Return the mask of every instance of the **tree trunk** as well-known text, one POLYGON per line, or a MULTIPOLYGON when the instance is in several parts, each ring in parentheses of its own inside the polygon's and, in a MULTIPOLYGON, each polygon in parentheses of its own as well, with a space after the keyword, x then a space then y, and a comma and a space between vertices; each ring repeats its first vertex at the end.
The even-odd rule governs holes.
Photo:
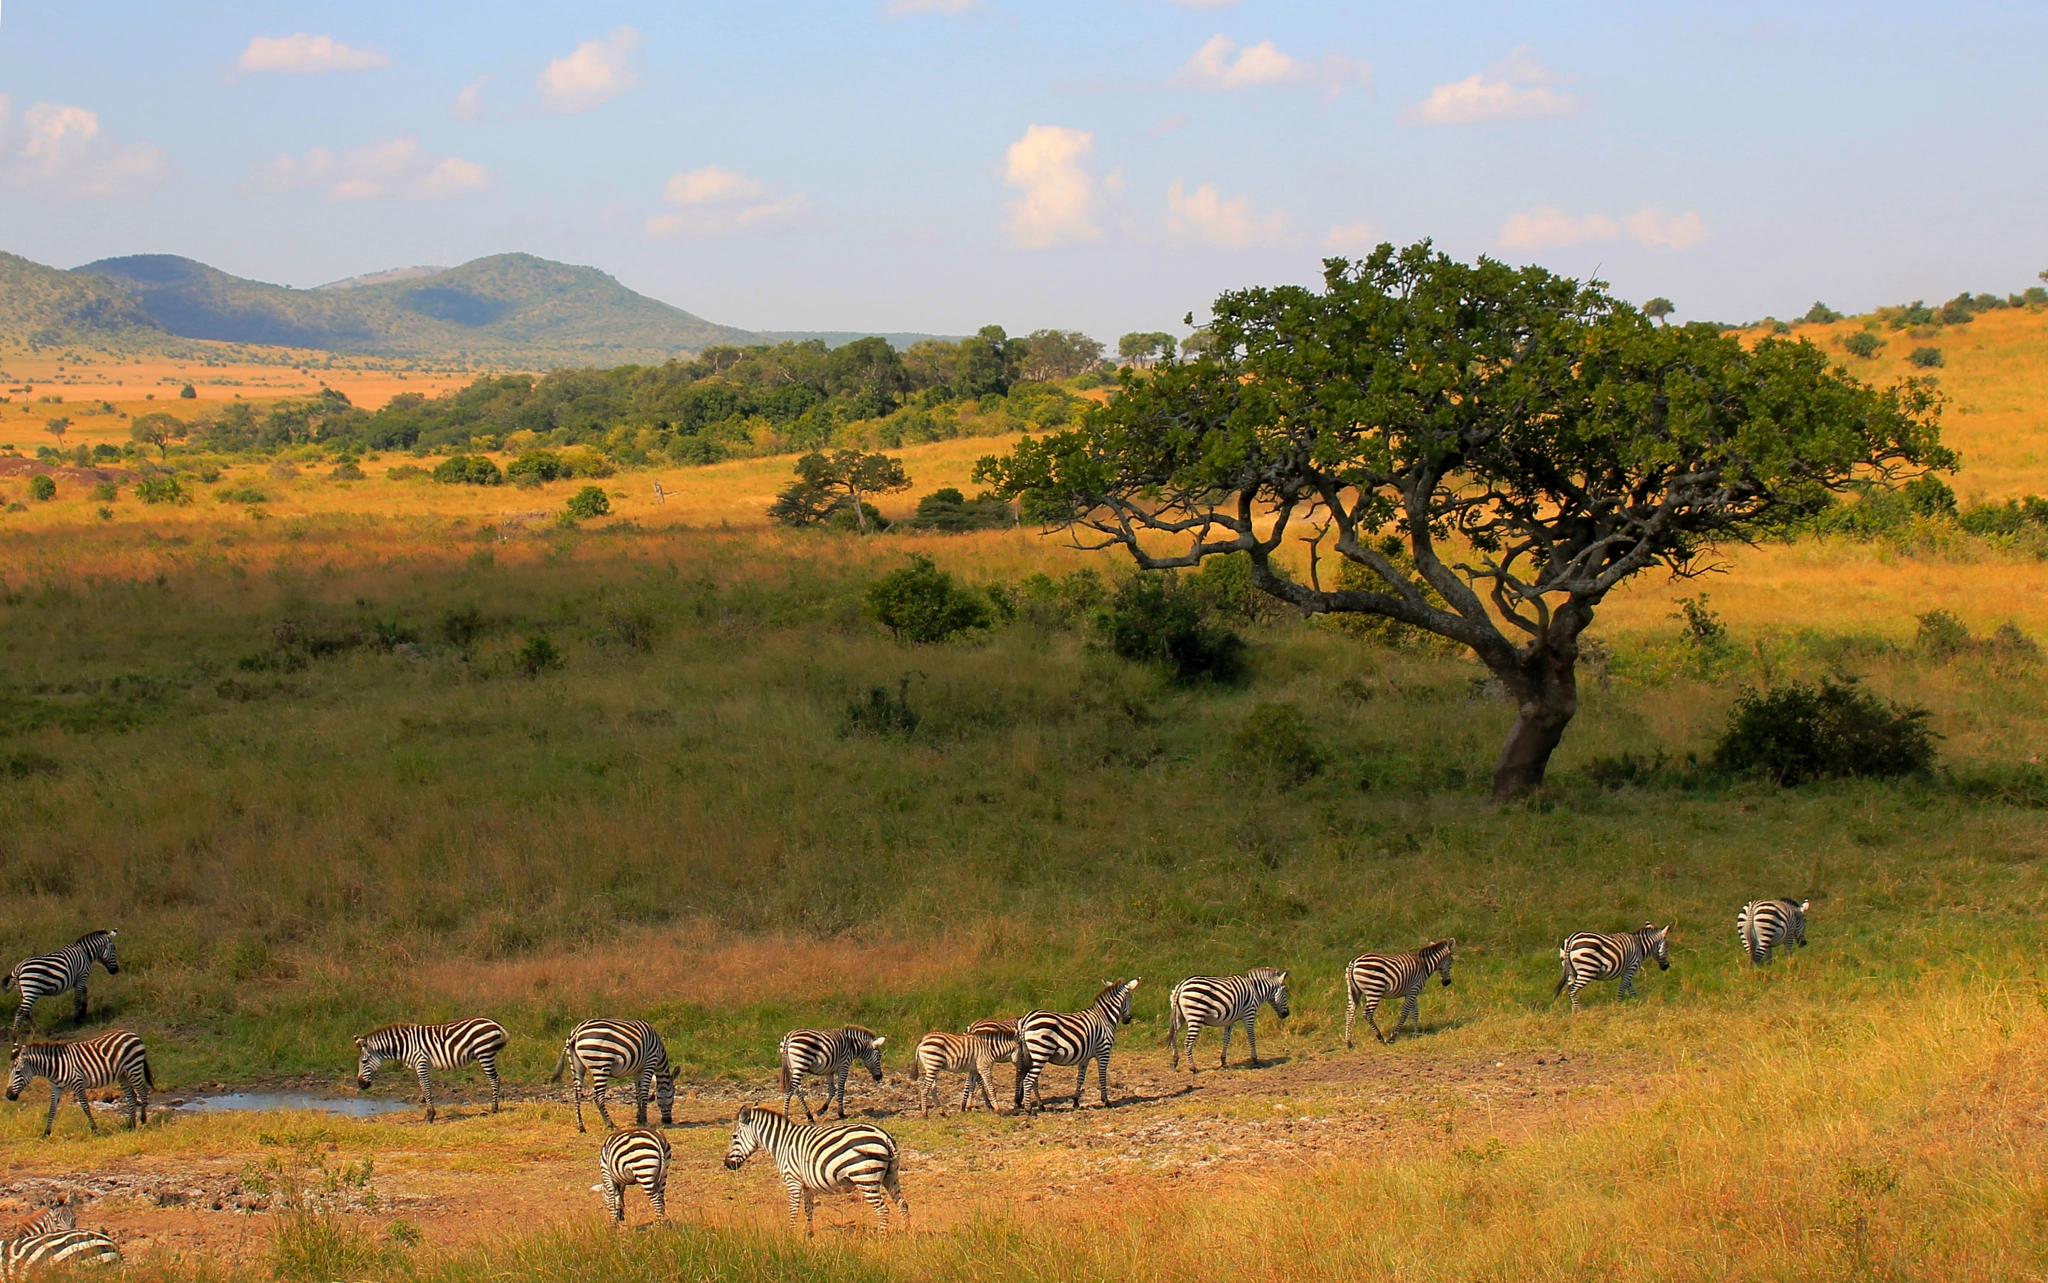
POLYGON ((1519 704, 1519 714, 1498 759, 1494 779, 1494 802, 1503 803, 1542 784, 1549 759, 1577 710, 1575 663, 1577 655, 1575 641, 1539 646, 1506 670, 1495 670, 1519 704))

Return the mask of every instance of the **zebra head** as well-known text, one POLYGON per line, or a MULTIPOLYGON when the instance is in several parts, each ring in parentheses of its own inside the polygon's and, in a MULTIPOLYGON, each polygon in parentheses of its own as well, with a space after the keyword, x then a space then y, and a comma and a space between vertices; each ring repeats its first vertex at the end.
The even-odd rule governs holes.
POLYGON ((1091 1005, 1101 1010, 1112 1019, 1115 1024, 1124 1025, 1131 1023, 1131 995, 1141 981, 1135 978, 1127 982, 1108 980, 1102 982, 1103 988, 1091 1005))
POLYGON ((1668 942, 1669 925, 1663 928, 1654 928, 1650 923, 1645 923, 1639 934, 1643 939, 1658 963, 1660 970, 1669 971, 1668 942))
POLYGON ((373 1075, 391 1053, 387 1038, 381 1037, 385 1031, 380 1029, 354 1039, 359 1052, 357 1089, 366 1091, 370 1089, 373 1075))
POLYGON ((1431 970, 1441 977, 1441 982, 1444 987, 1449 987, 1452 982, 1451 972, 1453 963, 1455 939, 1446 939, 1427 946, 1424 951, 1425 956, 1433 955, 1431 970))
POLYGON ((737 1115, 735 1128, 724 1161, 724 1166, 729 1170, 738 1170, 753 1154, 765 1145, 760 1130, 762 1116, 771 1112, 755 1106, 743 1106, 737 1115))
POLYGON ((47 1054, 38 1055, 31 1052, 33 1044, 14 1044, 10 1050, 10 1069, 4 1098, 10 1102, 18 1100, 33 1078, 39 1074, 49 1075, 51 1067, 47 1063, 49 1058, 47 1054))
POLYGON ((1291 1015, 1287 985, 1288 971, 1280 969, 1259 967, 1248 970, 1247 977, 1259 985, 1264 1001, 1270 1004, 1280 1018, 1285 1019, 1291 1015))
POLYGON ((842 1031, 858 1057, 870 1072, 874 1081, 881 1082, 883 1077, 882 1064, 882 1049, 887 1039, 863 1027, 849 1026, 842 1031))
POLYGON ((109 974, 119 974, 120 969, 115 944, 116 931, 108 929, 89 932, 79 938, 76 943, 87 947, 88 967, 91 960, 96 960, 103 964, 109 974))

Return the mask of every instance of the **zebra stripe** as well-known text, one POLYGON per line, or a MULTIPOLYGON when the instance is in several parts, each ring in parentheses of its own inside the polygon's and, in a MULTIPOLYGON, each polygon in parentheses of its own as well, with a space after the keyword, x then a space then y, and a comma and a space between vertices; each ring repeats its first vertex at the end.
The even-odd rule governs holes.
POLYGON ((1174 1045, 1172 1067, 1177 1069, 1183 1048, 1176 1036, 1185 1029, 1185 1048, 1191 1074, 1197 1073, 1193 1048, 1204 1026, 1221 1026, 1225 1033, 1218 1067, 1227 1067, 1228 1044, 1237 1023, 1242 1022, 1251 1048, 1251 1066, 1258 1066, 1255 1025, 1260 1006, 1270 1004, 1282 1020, 1290 1014, 1285 970, 1257 966, 1239 977, 1190 977, 1174 987, 1169 996, 1170 1027, 1167 1040, 1174 1045))
POLYGON ((12 1047, 6 1100, 15 1101, 36 1077, 47 1078, 53 1086, 44 1136, 50 1136, 61 1099, 66 1090, 74 1092, 92 1133, 99 1134, 85 1094, 88 1089, 120 1085, 127 1099, 129 1124, 132 1130, 146 1121, 149 1090, 154 1084, 143 1041, 131 1031, 117 1030, 89 1039, 66 1042, 29 1042, 12 1047))
POLYGON ((1348 997, 1345 1036, 1347 1048, 1353 1047, 1353 1028, 1358 1010, 1363 1006, 1369 1025, 1383 1045, 1392 1040, 1376 1023, 1376 1011, 1382 1002, 1397 995, 1402 999, 1402 1010, 1393 1034, 1397 1037, 1403 1025, 1412 1020, 1417 1034, 1421 1032, 1419 1013, 1419 994, 1431 974, 1440 974, 1444 986, 1450 986, 1455 939, 1448 939, 1429 943, 1417 953, 1394 955, 1367 953, 1352 961, 1346 972, 1348 997))
POLYGON ((886 1234, 889 1218, 885 1193, 898 1203, 907 1224, 909 1207, 899 1188, 899 1157, 894 1140, 882 1129, 860 1122, 801 1126, 783 1114, 758 1105, 741 1108, 724 1163, 728 1170, 738 1170, 756 1150, 768 1150, 788 1191, 792 1228, 801 1207, 808 1235, 813 1233, 814 1193, 841 1191, 856 1191, 876 1212, 886 1234))
POLYGON ((1090 1060, 1097 1065, 1102 1106, 1108 1108, 1107 1069, 1119 1025, 1130 1023, 1131 994, 1141 981, 1134 979, 1126 982, 1109 981, 1086 1010, 1076 1013, 1030 1012, 1018 1020, 1017 1075, 1013 1107, 1023 1112, 1027 1095, 1034 1095, 1033 1109, 1039 1107, 1035 1096, 1039 1077, 1048 1065, 1073 1065, 1079 1069, 1073 1108, 1078 1111, 1090 1060))
POLYGON ((1616 979, 1620 981, 1618 998, 1634 996, 1633 979, 1646 958, 1654 957, 1661 970, 1668 970, 1668 925, 1660 929, 1646 922, 1639 930, 1622 933, 1578 933, 1569 937, 1559 951, 1562 974, 1553 994, 1569 989, 1574 1014, 1578 1011, 1578 995, 1591 982, 1616 979))
POLYGON ((1751 901, 1739 912, 1737 924, 1739 939, 1753 964, 1760 966, 1770 963, 1775 947, 1806 946, 1806 914, 1810 901, 1795 902, 1788 899, 1751 901))
POLYGON ((18 1225, 6 1238, 7 1243, 24 1238, 67 1231, 76 1228, 75 1211, 69 1204, 60 1202, 47 1207, 31 1219, 18 1225))
POLYGON ((827 1078, 827 1096, 819 1109, 832 1104, 836 1093, 838 1118, 845 1118, 845 1093, 854 1060, 862 1062, 878 1084, 882 1079, 881 1055, 886 1038, 860 1026, 847 1026, 839 1030, 797 1029, 784 1034, 779 1047, 781 1086, 784 1093, 783 1109, 786 1113, 792 1094, 805 1108, 807 1120, 816 1121, 802 1090, 802 1079, 808 1074, 827 1078))
POLYGON ((69 989, 74 994, 74 1022, 83 1024, 88 1004, 87 984, 94 961, 102 964, 111 976, 119 973, 114 930, 95 930, 81 936, 72 944, 55 952, 28 958, 19 963, 0 983, 0 993, 18 985, 22 1000, 10 1028, 17 1031, 25 1024, 32 1024, 33 1009, 39 999, 69 989))
POLYGON ((580 1023, 567 1037, 550 1082, 560 1082, 566 1066, 574 1066, 573 1096, 579 1133, 586 1131, 581 1110, 582 1087, 586 1072, 590 1078, 594 1102, 609 1131, 619 1130, 606 1109, 606 1098, 611 1078, 632 1076, 636 1086, 636 1124, 646 1127, 650 1087, 658 1101, 663 1126, 673 1126, 674 1073, 663 1039, 649 1023, 639 1020, 598 1018, 580 1023))
POLYGON ((481 1066, 493 1089, 492 1113, 500 1111, 501 1085, 495 1059, 509 1040, 504 1028, 488 1018, 471 1018, 450 1023, 433 1025, 395 1024, 382 1027, 354 1039, 359 1051, 358 1090, 370 1090, 373 1073, 388 1059, 411 1067, 417 1075, 427 1122, 432 1123, 437 1115, 430 1093, 429 1069, 454 1070, 473 1060, 481 1066))
POLYGON ((39 1266, 116 1263, 122 1259, 119 1249, 109 1236, 99 1231, 73 1229, 18 1238, 0 1246, 0 1278, 9 1282, 26 1277, 28 1271, 39 1266))
POLYGON ((941 1072, 962 1072, 966 1074, 960 1111, 970 1109, 973 1090, 979 1085, 983 1099, 992 1113, 997 1111, 989 1087, 992 1067, 997 1063, 1014 1062, 1016 1046, 1015 1021, 984 1020, 973 1022, 967 1033, 929 1032, 917 1045, 914 1056, 922 1114, 928 1115, 931 1106, 938 1103, 938 1078, 941 1072))
POLYGON ((602 1193, 615 1225, 622 1225, 624 1220, 624 1191, 636 1184, 644 1190, 657 1216, 665 1220, 665 1188, 671 1156, 670 1144, 660 1132, 644 1128, 634 1128, 616 1132, 607 1138, 600 1151, 601 1182, 591 1188, 602 1193))

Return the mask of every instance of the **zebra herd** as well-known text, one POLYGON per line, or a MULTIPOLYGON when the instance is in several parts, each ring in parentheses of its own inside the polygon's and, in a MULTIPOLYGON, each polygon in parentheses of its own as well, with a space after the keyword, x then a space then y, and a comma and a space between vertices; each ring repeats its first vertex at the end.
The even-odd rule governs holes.
MULTIPOLYGON (((724 1165, 736 1171, 757 1151, 769 1153, 787 1190, 792 1226, 800 1210, 809 1229, 815 1194, 857 1192, 888 1227, 890 1199, 908 1216, 895 1140, 872 1123, 844 1121, 847 1085, 856 1062, 880 1083, 885 1036, 851 1024, 836 1030, 792 1029, 778 1046, 782 1111, 749 1104, 738 1113, 724 1165), (821 1078, 837 1121, 821 1124, 802 1088, 805 1077, 821 1078), (788 1112, 792 1097, 805 1109, 801 1125, 788 1112)), ((918 1042, 913 1057, 919 1104, 925 1115, 936 1102, 941 1073, 965 1074, 961 1110, 971 1109, 974 1090, 996 1112, 989 1083, 995 1064, 1014 1065, 1013 1112, 1027 1116, 1043 1107, 1038 1082, 1049 1066, 1077 1069, 1072 1109, 1081 1109, 1090 1065, 1095 1066, 1101 1105, 1109 1107, 1108 1067, 1119 1029, 1131 1020, 1136 979, 1107 981, 1081 1012, 1031 1011, 1015 1019, 977 1019, 964 1033, 932 1032, 918 1042)), ((673 1126, 674 1068, 659 1032, 642 1020, 590 1019, 576 1026, 564 1040, 551 1082, 570 1072, 577 1130, 585 1132, 581 1098, 586 1077, 608 1136, 599 1153, 600 1191, 614 1223, 623 1223, 625 1190, 637 1186, 663 1219, 671 1149, 664 1135, 647 1125, 650 1099, 659 1106, 662 1127, 673 1126), (614 1079, 634 1082, 637 1125, 620 1130, 607 1109, 607 1093, 614 1079)), ((145 1046, 134 1033, 120 1030, 73 1041, 15 1041, 5 1097, 13 1102, 37 1076, 53 1083, 45 1136, 50 1136, 63 1093, 73 1091, 97 1135, 85 1091, 118 1084, 127 1096, 131 1128, 145 1122, 151 1077, 145 1046)), ((429 1073, 477 1063, 491 1083, 493 1114, 503 1099, 496 1059, 509 1040, 501 1024, 472 1017, 446 1024, 390 1024, 358 1037, 357 1088, 367 1091, 379 1066, 392 1061, 414 1071, 428 1123, 436 1118, 429 1073)), ((1219 1065, 1227 1066, 1231 1034, 1243 1025, 1252 1065, 1257 1066, 1256 1019, 1264 1006, 1284 1020, 1290 1013, 1287 970, 1259 967, 1237 976, 1188 978, 1167 996, 1172 1063, 1198 1073, 1193 1049, 1203 1028, 1223 1029, 1219 1065)), ((1346 1047, 1360 1011, 1381 1043, 1391 1043, 1410 1022, 1420 1033, 1419 994, 1432 975, 1449 987, 1456 941, 1444 938, 1409 954, 1362 954, 1346 967, 1346 1047), (1398 996, 1403 1006, 1390 1034, 1376 1023, 1379 1006, 1398 996)), ((1633 996, 1635 976, 1647 960, 1668 971, 1670 928, 1647 923, 1633 932, 1572 934, 1558 951, 1561 975, 1551 994, 1569 991, 1573 1013, 1587 985, 1617 979, 1621 998, 1633 996)), ((94 931, 62 950, 23 961, 5 979, 23 994, 13 1027, 18 1032, 41 997, 72 990, 78 1021, 86 1014, 86 980, 95 962, 118 975, 113 931, 94 931)), ((76 1231, 67 1208, 57 1208, 0 1243, 0 1267, 11 1280, 19 1266, 45 1261, 119 1259, 111 1240, 96 1231, 76 1231)), ((1752 964, 1767 965, 1777 949, 1805 946, 1807 901, 1749 901, 1737 915, 1738 940, 1752 964)))

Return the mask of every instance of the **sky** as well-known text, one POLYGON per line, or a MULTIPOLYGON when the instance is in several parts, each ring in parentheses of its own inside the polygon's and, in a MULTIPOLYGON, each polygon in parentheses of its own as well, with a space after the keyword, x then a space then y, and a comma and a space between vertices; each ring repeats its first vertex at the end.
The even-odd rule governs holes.
POLYGON ((353 0, 346 4, 10 0, 0 10, 0 248, 60 267, 136 252, 186 254, 238 275, 305 288, 360 273, 519 251, 604 269, 632 288, 721 323, 766 329, 1081 329, 1109 342, 1128 330, 1174 330, 1227 288, 1319 280, 1324 258, 1427 237, 1460 259, 1483 255, 1606 280, 1625 298, 1670 297, 1684 320, 1801 315, 1816 299, 1842 310, 2032 285, 2048 263, 2048 5, 1896 3, 1324 3, 1313 0, 751 0, 747 3, 353 0))

